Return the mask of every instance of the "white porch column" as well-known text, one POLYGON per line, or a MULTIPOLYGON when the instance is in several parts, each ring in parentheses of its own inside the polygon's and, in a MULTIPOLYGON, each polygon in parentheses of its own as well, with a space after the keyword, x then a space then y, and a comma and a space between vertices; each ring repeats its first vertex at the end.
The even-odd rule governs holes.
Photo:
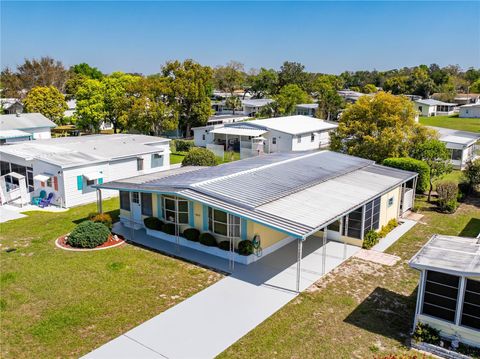
POLYGON ((97 212, 99 213, 103 213, 102 198, 101 189, 97 189, 96 191, 97 197, 97 212))
POLYGON ((302 250, 303 238, 298 238, 297 241, 297 246, 298 244, 297 251, 297 266, 296 285, 296 290, 299 294, 300 290, 300 276, 301 266, 302 254, 302 250))
POLYGON ((322 275, 324 275, 326 271, 326 252, 327 234, 327 226, 323 229, 322 248, 322 275))
POLYGON ((343 242, 343 259, 345 260, 347 257, 347 245, 345 237, 343 231, 343 218, 345 217, 341 217, 340 220, 340 225, 339 229, 340 237, 343 242))

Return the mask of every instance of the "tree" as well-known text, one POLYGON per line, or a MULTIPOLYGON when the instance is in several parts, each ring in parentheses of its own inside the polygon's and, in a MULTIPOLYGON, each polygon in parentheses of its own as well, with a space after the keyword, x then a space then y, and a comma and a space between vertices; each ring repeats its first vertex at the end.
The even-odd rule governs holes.
POLYGON ((472 85, 470 87, 470 92, 473 93, 480 93, 480 79, 479 79, 472 83, 472 85))
POLYGON ((65 86, 65 91, 67 98, 67 100, 74 99, 76 98, 76 94, 79 88, 89 77, 82 75, 78 74, 74 74, 66 81, 65 86))
POLYGON ((231 95, 226 99, 225 104, 228 108, 232 109, 233 113, 234 116, 235 114, 235 110, 241 108, 242 104, 241 99, 234 95, 231 95))
POLYGON ((304 70, 305 66, 297 62, 293 62, 285 61, 281 67, 278 76, 278 83, 280 88, 291 84, 295 84, 304 90, 306 90, 306 82, 307 78, 306 73, 304 70))
POLYGON ((61 124, 64 114, 68 107, 65 101, 64 95, 61 94, 56 87, 52 86, 46 87, 42 87, 38 86, 29 91, 23 102, 24 102, 25 108, 27 112, 38 112, 58 124, 61 124))
POLYGON ((212 82, 212 68, 203 66, 191 60, 186 60, 182 63, 178 61, 167 62, 163 67, 162 72, 163 76, 168 78, 172 91, 169 96, 171 103, 175 103, 179 116, 179 125, 186 136, 190 136, 191 128, 195 126, 202 126, 206 124, 212 112, 208 91, 212 82))
POLYGON ((363 96, 355 103, 346 108, 339 120, 339 126, 331 136, 331 148, 336 151, 374 160, 380 163, 388 157, 407 157, 411 149, 412 144, 417 142, 417 137, 429 137, 425 128, 415 123, 415 112, 412 102, 406 98, 379 91, 375 96, 363 96))
POLYGON ((70 72, 76 75, 80 75, 87 78, 100 80, 104 76, 102 72, 97 68, 96 67, 92 67, 86 63, 81 63, 70 67, 70 72))
POLYGON ((467 180, 470 190, 474 190, 480 187, 480 159, 476 159, 476 160, 468 162, 466 168, 464 172, 464 175, 467 180))
POLYGON ((226 66, 222 67, 218 67, 215 69, 213 77, 216 88, 229 93, 233 95, 234 91, 241 88, 243 84, 244 80, 244 67, 241 63, 234 61, 230 61, 226 66))
POLYGON ((336 119, 340 111, 345 105, 343 98, 339 95, 337 91, 343 84, 343 82, 339 82, 337 78, 328 75, 324 75, 317 78, 313 86, 314 92, 316 93, 318 100, 318 105, 317 116, 323 119, 329 120, 336 119))
POLYGON ((428 195, 428 201, 431 202, 431 194, 433 190, 433 182, 451 171, 452 167, 450 163, 450 159, 451 155, 445 144, 437 139, 428 139, 414 150, 413 157, 423 161, 429 166, 430 172, 430 185, 428 195))
POLYGON ((408 82, 408 76, 397 76, 389 78, 385 81, 384 87, 384 90, 390 92, 395 95, 402 94, 406 94, 409 92, 408 87, 407 80, 408 82))
POLYGON ((99 132, 100 126, 106 115, 104 99, 105 85, 101 81, 92 79, 87 79, 78 89, 76 96, 77 101, 75 115, 74 113, 74 118, 78 127, 93 132, 99 132))
POLYGON ((248 76, 247 80, 249 87, 248 91, 251 93, 254 98, 262 98, 269 95, 273 95, 277 93, 278 83, 278 74, 274 69, 269 69, 261 68, 258 73, 252 73, 248 76))
POLYGON ((58 90, 63 91, 63 87, 68 75, 66 70, 61 62, 49 57, 43 57, 39 60, 35 59, 26 59, 24 63, 17 67, 17 72, 22 84, 23 89, 29 90, 37 86, 42 86, 46 87, 51 86, 55 86, 58 90))
POLYGON ((277 96, 275 96, 275 100, 278 106, 277 110, 279 115, 289 115, 293 113, 297 104, 306 103, 311 103, 311 97, 296 84, 291 84, 285 86, 281 88, 277 96))
POLYGON ((428 98, 435 88, 435 84, 433 80, 429 77, 428 70, 423 67, 424 66, 419 66, 413 70, 412 74, 407 82, 413 94, 419 95, 425 98, 428 98))
POLYGON ((368 84, 363 87, 363 93, 368 94, 372 93, 376 93, 377 91, 377 87, 375 85, 371 84, 368 84))
POLYGON ((1 72, 0 77, 1 96, 8 98, 10 97, 15 98, 20 98, 21 95, 22 85, 21 81, 17 74, 11 71, 11 69, 7 67, 1 72))

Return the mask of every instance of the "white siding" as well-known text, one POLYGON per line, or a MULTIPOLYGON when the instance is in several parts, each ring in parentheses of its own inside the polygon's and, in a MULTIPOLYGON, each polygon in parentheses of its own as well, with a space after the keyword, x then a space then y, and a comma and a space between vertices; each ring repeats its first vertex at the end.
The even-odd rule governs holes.
POLYGON ((51 137, 51 130, 49 127, 46 127, 42 128, 38 128, 26 130, 24 131, 27 132, 32 133, 33 137, 33 139, 50 139, 51 137))
POLYGON ((470 107, 466 107, 464 108, 460 107, 459 113, 459 117, 462 118, 480 118, 480 106, 472 107, 474 106, 470 107))

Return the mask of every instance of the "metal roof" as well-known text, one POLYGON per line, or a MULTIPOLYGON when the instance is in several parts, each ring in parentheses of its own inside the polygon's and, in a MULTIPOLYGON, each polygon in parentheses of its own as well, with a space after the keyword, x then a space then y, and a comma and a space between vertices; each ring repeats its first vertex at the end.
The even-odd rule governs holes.
POLYGON ((64 168, 130 157, 145 154, 162 152, 161 148, 151 146, 153 145, 170 141, 167 139, 159 137, 127 134, 117 134, 115 135, 97 135, 64 137, 31 141, 24 142, 0 147, 0 153, 8 154, 29 160, 37 159, 49 163, 60 166, 64 168))
POLYGON ((0 115, 0 130, 21 130, 46 127, 52 128, 57 125, 43 115, 39 113, 22 113, 20 114, 14 114, 0 115))
POLYGON ((433 99, 423 99, 419 100, 415 100, 416 103, 425 104, 425 105, 434 106, 438 105, 451 106, 457 106, 457 104, 453 103, 448 103, 440 101, 433 99))
POLYGON ((296 106, 297 108, 312 109, 316 109, 318 108, 318 104, 316 103, 311 103, 309 104, 297 104, 296 106))
POLYGON ((474 143, 480 140, 480 133, 469 132, 465 131, 461 131, 452 129, 442 128, 439 127, 427 126, 439 132, 440 136, 440 140, 443 142, 456 143, 456 144, 469 145, 474 143))
POLYGON ((30 137, 33 135, 32 134, 19 130, 0 130, 0 139, 20 138, 30 137))
POLYGON ((437 234, 432 237, 409 262, 410 266, 417 269, 437 270, 443 272, 460 275, 471 276, 480 275, 480 239, 476 238, 459 237, 442 235, 437 234))
POLYGON ((376 165, 371 161, 328 151, 302 153, 279 153, 251 158, 222 165, 195 170, 189 167, 97 185, 97 188, 175 193, 184 197, 201 202, 274 227, 297 236, 304 236, 332 220, 350 211, 412 178, 418 174, 397 169, 376 165))
MULTIPOLYGON (((338 127, 338 124, 329 122, 308 116, 300 115, 296 115, 294 116, 289 116, 270 118, 245 122, 244 124, 270 130, 274 130, 294 135, 318 131, 332 130, 338 127)), ((237 126, 234 124, 230 124, 227 126, 237 126)))
POLYGON ((257 137, 268 132, 269 131, 259 129, 251 128, 224 127, 220 127, 214 129, 209 132, 211 133, 224 134, 229 135, 244 136, 248 136, 257 137))
POLYGON ((242 104, 242 105, 252 107, 260 107, 265 106, 275 101, 271 99, 248 99, 246 100, 241 100, 242 104))

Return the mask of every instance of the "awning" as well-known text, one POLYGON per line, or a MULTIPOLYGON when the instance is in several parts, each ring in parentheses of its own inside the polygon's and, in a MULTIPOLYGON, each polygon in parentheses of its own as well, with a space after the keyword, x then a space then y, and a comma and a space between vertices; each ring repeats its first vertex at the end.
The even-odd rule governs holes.
POLYGON ((24 131, 18 130, 2 130, 4 131, 0 131, 0 139, 22 138, 28 138, 32 136, 31 134, 24 131))
POLYGON ((88 180, 95 180, 103 177, 103 175, 102 173, 97 171, 98 172, 93 172, 86 174, 84 174, 84 177, 88 180))
POLYGON ((41 182, 45 182, 52 177, 50 176, 52 175, 44 174, 38 174, 33 177, 35 181, 36 180, 37 180, 41 182))
POLYGON ((210 133, 224 134, 228 135, 247 136, 255 137, 260 136, 268 132, 268 131, 263 130, 259 129, 248 128, 232 127, 220 127, 222 128, 217 128, 210 131, 210 133))

